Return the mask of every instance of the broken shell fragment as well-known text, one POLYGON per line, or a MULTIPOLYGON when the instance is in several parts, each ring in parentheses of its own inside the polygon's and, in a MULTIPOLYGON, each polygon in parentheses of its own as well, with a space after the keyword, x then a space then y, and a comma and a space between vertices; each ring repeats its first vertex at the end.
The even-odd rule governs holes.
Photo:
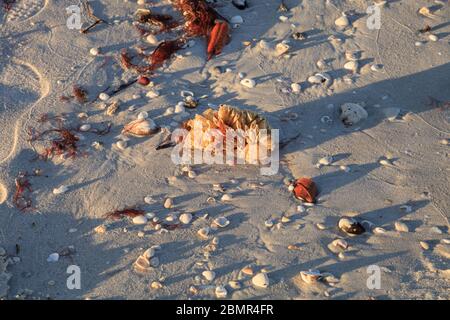
POLYGON ((358 222, 354 219, 349 217, 344 217, 339 220, 338 225, 339 229, 346 233, 346 234, 353 235, 359 235, 365 232, 366 231, 364 227, 358 222))
POLYGON ((383 228, 379 227, 375 227, 373 230, 374 233, 377 234, 382 234, 386 233, 386 230, 383 228))
POLYGON ((313 284, 320 280, 321 280, 322 276, 321 272, 317 270, 311 270, 307 271, 302 271, 300 272, 300 276, 303 281, 308 284, 313 284))
POLYGON ((318 193, 317 188, 313 180, 309 178, 301 178, 297 180, 296 180, 294 184, 294 189, 293 191, 296 198, 299 199, 303 200, 309 203, 314 203, 315 201, 315 197, 316 197, 318 193))
POLYGON ((152 119, 137 119, 124 126, 124 129, 122 130, 122 134, 129 135, 137 137, 145 137, 153 134, 157 132, 158 128, 152 119))
POLYGON ((257 287, 262 288, 267 288, 269 285, 269 279, 266 273, 259 273, 253 277, 252 280, 252 284, 257 287))

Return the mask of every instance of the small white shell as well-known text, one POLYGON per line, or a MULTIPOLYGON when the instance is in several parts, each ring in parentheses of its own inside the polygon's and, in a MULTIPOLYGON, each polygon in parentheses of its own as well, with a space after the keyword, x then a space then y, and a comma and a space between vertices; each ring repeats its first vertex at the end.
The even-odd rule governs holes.
POLYGON ((342 252, 348 248, 348 244, 345 240, 341 239, 334 239, 328 246, 328 248, 334 253, 338 254, 338 253, 342 252))
POLYGON ((85 132, 89 131, 91 129, 91 125, 89 124, 83 124, 85 125, 81 125, 79 129, 80 131, 85 132))
POLYGON ((219 217, 215 219, 214 219, 213 223, 217 226, 221 228, 223 228, 229 225, 230 221, 225 217, 221 216, 223 217, 219 217))
POLYGON ((154 204, 155 202, 155 201, 152 196, 148 195, 144 197, 144 202, 147 204, 154 204))
POLYGON ((207 270, 202 272, 203 277, 208 281, 213 281, 216 275, 214 271, 211 271, 207 270))
POLYGON ((100 52, 99 48, 93 47, 95 48, 91 48, 90 50, 90 54, 93 56, 96 56, 100 54, 100 52))
POLYGON ((266 273, 257 273, 252 279, 252 284, 257 287, 262 288, 266 288, 269 286, 270 282, 268 277, 266 273))
POLYGON ((53 194, 57 195, 66 193, 69 189, 67 186, 63 185, 57 188, 53 189, 53 194))
POLYGON ((297 94, 301 92, 301 85, 297 83, 293 83, 292 82, 291 87, 292 92, 297 94))
POLYGON ((147 258, 148 259, 149 259, 155 256, 156 252, 156 249, 152 247, 148 249, 143 253, 143 256, 147 258))
POLYGON ((408 226, 404 223, 400 221, 396 221, 395 224, 395 229, 400 232, 409 232, 409 230, 408 226))
POLYGON ((246 79, 242 79, 240 82, 241 85, 248 88, 253 88, 257 85, 256 84, 255 80, 248 78, 244 78, 246 79))
POLYGON ((151 34, 146 37, 146 41, 150 44, 154 45, 158 44, 158 40, 156 36, 152 34, 151 34))
POLYGON ((59 259, 59 254, 57 253, 53 253, 49 255, 47 259, 47 262, 57 262, 59 259))
POLYGON ((331 165, 333 161, 333 157, 331 156, 326 156, 324 157, 320 159, 319 159, 318 163, 322 165, 327 166, 331 165))
POLYGON ((374 233, 377 234, 382 234, 386 233, 386 230, 383 228, 379 227, 375 227, 373 230, 374 233))
POLYGON ((237 16, 233 16, 230 20, 231 23, 234 24, 242 24, 244 21, 242 17, 238 15, 237 16))
POLYGON ((437 42, 439 39, 437 35, 432 34, 431 33, 428 37, 429 40, 433 42, 437 42))
POLYGON ((99 99, 103 101, 106 101, 111 97, 106 93, 103 92, 99 94, 99 99))
POLYGON ((179 219, 181 223, 185 224, 189 224, 192 220, 192 214, 188 213, 184 213, 180 215, 179 219))
POLYGON ((232 199, 232 195, 230 194, 225 194, 221 197, 221 201, 231 201, 232 199))
POLYGON ((147 223, 148 221, 146 217, 144 216, 137 216, 132 219, 132 223, 136 225, 142 225, 147 223))
POLYGON ((168 209, 172 208, 173 204, 173 202, 172 198, 167 198, 164 203, 164 208, 168 209))

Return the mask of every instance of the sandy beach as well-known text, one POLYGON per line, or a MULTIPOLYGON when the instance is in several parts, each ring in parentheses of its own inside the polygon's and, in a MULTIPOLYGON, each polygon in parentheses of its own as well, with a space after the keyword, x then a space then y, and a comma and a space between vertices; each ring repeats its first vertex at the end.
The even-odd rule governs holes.
POLYGON ((229 27, 230 40, 208 60, 206 37, 183 38, 183 45, 145 77, 124 59, 126 51, 133 63, 142 67, 160 42, 186 36, 182 23, 150 36, 159 26, 156 22, 136 23, 137 10, 168 15, 181 22, 184 16, 168 1, 0 0, 0 229, 0 299, 445 299, 450 299, 450 149, 450 3, 446 0, 284 0, 250 0, 242 11, 229 0, 209 1, 229 27), (157 149, 164 139, 190 119, 223 104, 257 114, 280 133, 279 169, 271 175, 262 175, 258 165, 196 164, 189 167, 172 162, 173 147, 157 149), (312 179, 318 190, 314 204, 296 197, 296 180, 305 177, 312 179), (137 119, 148 125, 151 132, 140 137, 128 133, 126 125, 137 119), (79 8, 83 33, 76 27, 77 13, 66 8, 79 8), (53 143, 55 137, 64 137, 69 149, 53 143), (347 222, 358 231, 344 231, 347 222), (135 209, 121 217, 118 210, 135 209))

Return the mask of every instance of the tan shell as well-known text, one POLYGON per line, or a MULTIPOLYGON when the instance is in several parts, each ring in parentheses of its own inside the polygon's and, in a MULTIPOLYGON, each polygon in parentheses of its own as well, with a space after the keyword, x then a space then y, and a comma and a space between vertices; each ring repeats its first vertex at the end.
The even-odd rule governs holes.
POLYGON ((122 130, 122 134, 129 135, 137 137, 144 137, 149 136, 157 132, 158 128, 154 122, 150 120, 146 119, 137 119, 124 126, 124 129, 122 130))

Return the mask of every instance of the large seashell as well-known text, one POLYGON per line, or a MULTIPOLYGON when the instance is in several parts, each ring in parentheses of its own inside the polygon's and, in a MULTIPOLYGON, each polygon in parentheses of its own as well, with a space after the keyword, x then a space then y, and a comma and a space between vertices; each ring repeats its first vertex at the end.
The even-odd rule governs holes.
POLYGON ((322 279, 322 275, 320 271, 316 270, 311 270, 307 271, 301 271, 300 274, 301 278, 305 283, 310 284, 316 283, 318 281, 322 279))
POLYGON ((122 134, 129 135, 137 137, 143 137, 151 135, 157 132, 158 128, 154 122, 150 119, 137 119, 124 126, 124 129, 122 130, 122 134))
POLYGON ((339 229, 346 233, 350 235, 359 235, 365 232, 365 228, 358 222, 352 218, 348 217, 344 217, 339 220, 338 225, 339 229))
POLYGON ((213 222, 213 224, 221 228, 223 228, 229 225, 230 221, 227 218, 223 217, 220 217, 216 218, 213 222))
POLYGON ((368 114, 366 110, 361 106, 359 104, 351 103, 346 103, 341 106, 340 111, 340 119, 345 125, 349 125, 350 126, 358 123, 368 118, 368 114))
POLYGON ((269 279, 266 273, 259 273, 253 277, 252 280, 252 284, 257 287, 263 288, 267 288, 269 285, 270 284, 269 279))

